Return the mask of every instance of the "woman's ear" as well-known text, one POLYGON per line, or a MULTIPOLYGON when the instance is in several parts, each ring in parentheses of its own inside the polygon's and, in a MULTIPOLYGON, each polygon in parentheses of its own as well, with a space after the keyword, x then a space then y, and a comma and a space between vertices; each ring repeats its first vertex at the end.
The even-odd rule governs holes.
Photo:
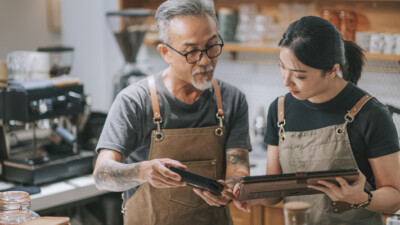
POLYGON ((160 54, 167 63, 170 64, 171 59, 171 55, 169 50, 167 46, 164 44, 158 44, 157 49, 160 54))
POLYGON ((340 66, 337 62, 332 68, 330 72, 327 73, 328 78, 331 79, 335 78, 338 73, 340 70, 340 66))

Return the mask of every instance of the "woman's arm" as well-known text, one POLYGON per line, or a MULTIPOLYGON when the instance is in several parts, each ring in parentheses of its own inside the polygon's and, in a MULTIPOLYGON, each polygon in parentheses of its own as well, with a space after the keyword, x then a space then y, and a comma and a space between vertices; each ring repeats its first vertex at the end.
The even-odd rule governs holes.
MULTIPOLYGON (((267 169, 266 174, 269 175, 277 174, 281 174, 282 172, 281 166, 279 160, 279 146, 269 145, 268 144, 267 153, 267 169)), ((281 198, 266 198, 264 201, 265 203, 269 205, 273 205, 278 203, 283 199, 281 198)))
POLYGON ((366 209, 377 212, 381 212, 394 213, 400 210, 400 159, 399 152, 376 158, 369 159, 374 175, 376 184, 376 190, 372 192, 373 198, 370 205, 366 209))

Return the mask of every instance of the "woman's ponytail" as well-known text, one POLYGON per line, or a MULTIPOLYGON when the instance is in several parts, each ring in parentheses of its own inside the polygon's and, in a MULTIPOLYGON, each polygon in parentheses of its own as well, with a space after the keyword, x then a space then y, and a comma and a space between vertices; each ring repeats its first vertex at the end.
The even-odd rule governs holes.
POLYGON ((355 84, 357 84, 357 83, 361 76, 362 68, 364 64, 365 58, 365 56, 362 49, 356 44, 350 41, 345 40, 344 43, 346 64, 342 67, 343 79, 347 81, 349 81, 355 84))

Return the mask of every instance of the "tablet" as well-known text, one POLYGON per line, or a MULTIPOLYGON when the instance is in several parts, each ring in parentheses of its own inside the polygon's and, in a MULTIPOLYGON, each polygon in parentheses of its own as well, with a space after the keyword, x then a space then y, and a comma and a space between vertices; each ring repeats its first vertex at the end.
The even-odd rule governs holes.
POLYGON ((347 182, 351 184, 358 179, 359 174, 357 169, 343 169, 341 170, 315 171, 313 172, 302 172, 283 174, 259 176, 246 176, 241 178, 238 199, 243 200, 258 199, 276 197, 292 196, 314 194, 322 193, 322 192, 312 189, 307 188, 308 185, 320 185, 316 182, 319 180, 324 180, 339 184, 335 179, 337 177, 343 177, 347 182))
POLYGON ((204 190, 206 190, 217 196, 221 196, 221 192, 224 188, 224 185, 213 179, 196 174, 176 167, 170 166, 169 165, 169 169, 174 172, 179 174, 181 176, 182 180, 183 181, 187 182, 188 185, 191 186, 204 190))

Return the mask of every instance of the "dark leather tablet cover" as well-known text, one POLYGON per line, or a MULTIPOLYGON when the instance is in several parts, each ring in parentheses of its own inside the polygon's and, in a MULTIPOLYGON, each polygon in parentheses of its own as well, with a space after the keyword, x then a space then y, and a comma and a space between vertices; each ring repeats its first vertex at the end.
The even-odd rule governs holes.
POLYGON ((221 191, 223 190, 224 186, 216 180, 193 173, 176 167, 170 166, 169 165, 169 169, 174 172, 179 174, 181 176, 182 180, 183 181, 187 182, 188 185, 209 191, 215 195, 220 196, 221 196, 221 191))
POLYGON ((315 172, 303 172, 283 174, 259 176, 253 176, 241 177, 240 186, 238 199, 241 200, 257 199, 275 197, 293 196, 300 195, 316 194, 322 192, 312 189, 308 189, 307 186, 311 184, 318 185, 317 180, 326 180, 338 184, 335 178, 338 177, 342 177, 347 180, 350 184, 357 180, 359 175, 358 169, 344 169, 342 170, 314 171, 315 172))

